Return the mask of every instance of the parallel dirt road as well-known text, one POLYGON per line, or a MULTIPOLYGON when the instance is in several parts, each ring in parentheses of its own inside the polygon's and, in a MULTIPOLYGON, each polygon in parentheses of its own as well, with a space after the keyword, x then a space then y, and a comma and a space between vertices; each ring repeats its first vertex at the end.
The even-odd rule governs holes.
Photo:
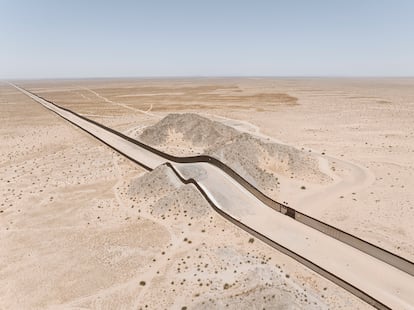
POLYGON ((219 168, 207 163, 177 163, 166 159, 134 143, 67 110, 61 108, 17 86, 13 86, 45 107, 86 131, 132 160, 151 170, 160 165, 168 164, 183 181, 194 180, 204 195, 215 207, 217 211, 237 225, 255 234, 268 243, 294 257, 308 266, 331 279, 335 278, 340 281, 334 281, 374 306, 380 308, 405 309, 414 308, 414 280, 413 276, 338 240, 271 209, 253 195, 230 176, 219 168))

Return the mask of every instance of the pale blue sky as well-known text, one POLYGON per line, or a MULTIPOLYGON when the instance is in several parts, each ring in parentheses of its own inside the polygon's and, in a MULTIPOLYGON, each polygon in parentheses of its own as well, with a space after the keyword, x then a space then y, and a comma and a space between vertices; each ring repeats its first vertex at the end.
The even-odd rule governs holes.
POLYGON ((161 1, 116 1, 0 0, 0 78, 100 77, 133 76, 368 76, 414 76, 414 1, 410 0, 344 0, 242 1, 223 0, 161 1))

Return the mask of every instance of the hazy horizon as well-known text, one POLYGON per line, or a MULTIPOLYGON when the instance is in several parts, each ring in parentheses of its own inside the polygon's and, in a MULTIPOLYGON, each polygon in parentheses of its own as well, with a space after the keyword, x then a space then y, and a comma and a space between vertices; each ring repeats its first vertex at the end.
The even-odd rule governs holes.
POLYGON ((366 76, 361 75, 359 76, 332 75, 320 76, 312 76, 314 75, 302 76, 289 75, 284 76, 268 75, 269 76, 239 75, 240 76, 212 75, 169 75, 157 76, 152 76, 83 76, 41 77, 26 78, 24 77, 0 78, 0 81, 6 82, 21 81, 52 80, 97 80, 136 79, 234 79, 299 79, 362 79, 360 80, 369 79, 414 79, 414 75, 401 76, 395 75, 382 76, 378 75, 366 76))
POLYGON ((62 3, 46 0, 34 3, 26 0, 0 0, 0 41, 3 47, 0 51, 0 79, 41 79, 126 78, 223 77, 343 77, 347 78, 400 77, 414 77, 414 21, 412 17, 414 2, 406 0, 392 1, 298 1, 260 1, 253 3, 244 1, 208 2, 186 1, 152 1, 147 3, 139 1, 91 1, 86 4, 79 0, 62 3))

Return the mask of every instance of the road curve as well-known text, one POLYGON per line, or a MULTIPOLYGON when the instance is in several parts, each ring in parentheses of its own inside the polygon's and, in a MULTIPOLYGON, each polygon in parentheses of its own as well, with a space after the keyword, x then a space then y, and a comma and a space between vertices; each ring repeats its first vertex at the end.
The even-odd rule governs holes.
POLYGON ((265 196, 227 166, 216 159, 206 156, 179 158, 163 153, 104 126, 44 99, 15 85, 11 84, 20 91, 73 124, 84 130, 112 148, 149 170, 163 164, 169 166, 183 182, 194 184, 217 212, 236 225, 277 249, 290 256, 379 309, 414 309, 414 264, 404 259, 326 224, 276 202, 265 196))

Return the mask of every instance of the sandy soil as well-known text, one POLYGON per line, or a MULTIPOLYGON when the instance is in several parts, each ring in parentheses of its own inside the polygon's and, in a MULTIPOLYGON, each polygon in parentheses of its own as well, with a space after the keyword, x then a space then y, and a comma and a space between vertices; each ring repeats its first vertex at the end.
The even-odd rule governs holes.
POLYGON ((414 93, 413 89, 414 79, 273 79, 269 78, 221 79, 152 79, 130 80, 62 81, 26 82, 26 86, 83 113, 96 113, 99 103, 99 115, 124 115, 118 118, 97 117, 97 119, 136 137, 142 127, 155 123, 168 112, 197 112, 242 130, 321 155, 331 162, 320 168, 338 175, 343 182, 336 182, 329 191, 325 189, 316 194, 319 184, 299 182, 292 187, 280 177, 281 199, 292 206, 410 259, 414 261, 414 226, 410 224, 414 216, 414 193, 408 190, 412 184, 414 169, 414 93), (296 98, 294 102, 287 100, 263 104, 260 100, 246 100, 236 108, 226 97, 259 96, 275 93, 296 98), (91 89, 111 101, 127 104, 136 109, 162 111, 154 117, 138 112, 134 112, 104 101, 84 88, 91 89), (195 104, 187 102, 194 93, 198 94, 195 104), (217 95, 226 96, 222 101, 211 98, 217 95), (303 192, 298 191, 303 185, 307 189, 303 192), (134 122, 133 118, 138 118, 140 122, 134 122), (82 98, 81 93, 89 99, 82 98), (124 98, 135 98, 130 101, 124 98))
MULTIPOLYGON (((251 243, 250 236, 215 215, 191 187, 180 185, 162 169, 147 173, 8 87, 2 87, 0 99, 2 132, 1 161, 2 202, 0 215, 2 247, 0 251, 1 306, 8 308, 44 308, 58 305, 64 307, 113 308, 122 303, 127 307, 171 308, 216 308, 228 305, 232 308, 256 306, 290 308, 366 308, 365 304, 293 261, 256 240, 251 243)), ((256 135, 262 134, 325 158, 321 171, 329 171, 335 180, 328 186, 302 180, 294 186, 283 185, 295 181, 279 178, 278 194, 292 206, 405 256, 413 260, 413 194, 407 190, 412 182, 414 151, 413 80, 360 80, 199 79, 191 80, 43 81, 20 83, 39 94, 135 137, 148 125, 153 125, 169 112, 200 112, 223 123, 256 135)), ((169 144, 186 139, 175 134, 169 144)))

